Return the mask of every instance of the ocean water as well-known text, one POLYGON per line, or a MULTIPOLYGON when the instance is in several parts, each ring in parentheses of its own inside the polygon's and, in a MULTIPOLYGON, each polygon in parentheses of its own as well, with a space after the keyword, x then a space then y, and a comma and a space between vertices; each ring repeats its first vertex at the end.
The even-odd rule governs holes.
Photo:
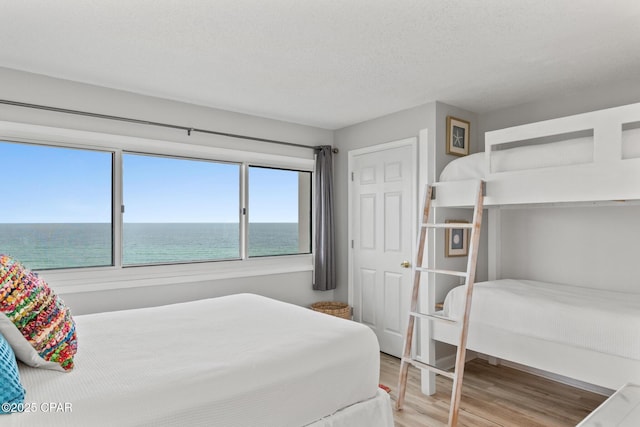
MULTIPOLYGON (((0 224, 0 252, 14 257, 32 269, 46 269, 113 265, 111 224, 97 223, 77 223, 69 224, 51 223, 47 224, 0 224)), ((123 265, 142 265, 147 264, 236 259, 240 257, 239 234, 239 224, 219 223, 125 223, 123 230, 123 265)), ((262 256, 306 253, 310 250, 299 250, 298 223, 250 223, 249 228, 248 256, 262 256)))

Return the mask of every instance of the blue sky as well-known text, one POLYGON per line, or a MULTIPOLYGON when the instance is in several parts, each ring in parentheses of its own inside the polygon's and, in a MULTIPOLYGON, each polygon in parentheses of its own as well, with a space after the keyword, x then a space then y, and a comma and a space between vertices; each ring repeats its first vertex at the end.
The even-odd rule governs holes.
MULTIPOLYGON (((0 223, 44 223, 111 222, 111 181, 112 153, 0 142, 0 158, 4 172, 4 207, 0 211, 0 223)), ((239 206, 239 165, 233 164, 175 159, 152 156, 124 154, 124 186, 125 222, 237 222, 239 206)), ((298 222, 298 172, 250 167, 249 212, 251 222, 298 222)))

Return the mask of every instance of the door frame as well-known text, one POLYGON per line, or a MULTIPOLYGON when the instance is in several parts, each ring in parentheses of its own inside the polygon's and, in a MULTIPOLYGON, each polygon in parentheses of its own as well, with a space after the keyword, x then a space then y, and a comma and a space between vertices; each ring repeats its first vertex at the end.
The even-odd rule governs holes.
POLYGON ((411 197, 414 202, 411 214, 411 263, 415 262, 416 246, 417 214, 419 202, 418 199, 418 187, 421 175, 419 171, 419 167, 422 162, 422 157, 426 155, 426 143, 426 138, 421 138, 414 137, 383 143, 349 151, 348 154, 348 301, 349 305, 354 306, 354 283, 353 258, 354 254, 353 235, 353 214, 354 210, 353 203, 353 196, 354 192, 353 188, 354 182, 352 178, 355 157, 363 154, 367 154, 385 150, 409 146, 412 148, 413 160, 413 193, 411 197))

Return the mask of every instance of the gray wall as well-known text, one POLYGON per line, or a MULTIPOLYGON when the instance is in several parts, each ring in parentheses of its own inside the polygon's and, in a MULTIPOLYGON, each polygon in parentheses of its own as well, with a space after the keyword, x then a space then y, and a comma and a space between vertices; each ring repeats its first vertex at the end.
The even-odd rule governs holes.
MULTIPOLYGON (((327 292, 319 292, 311 290, 311 272, 296 272, 298 273, 277 274, 255 277, 246 277, 230 279, 222 279, 203 282, 167 286, 137 287, 126 288, 115 290, 60 294, 64 301, 72 309, 73 315, 162 305, 240 293, 253 293, 299 305, 306 306, 314 302, 327 299, 327 292)), ((40 275, 46 279, 46 272, 40 275)))
POLYGON ((640 206, 605 206, 601 207, 577 207, 504 210, 501 215, 502 233, 502 270, 504 278, 528 279, 628 292, 638 293, 638 240, 640 236, 640 206))
MULTIPOLYGON (((12 70, 0 67, 0 97, 4 99, 131 118, 146 120, 285 141, 312 146, 333 143, 333 131, 268 119, 147 96, 12 70)), ((0 105, 0 120, 20 122, 141 137, 161 140, 183 142, 233 149, 312 158, 312 150, 196 133, 189 136, 184 131, 103 120, 9 106, 0 105)))
MULTIPOLYGON (((439 102, 434 102, 374 119, 335 131, 335 144, 340 150, 335 163, 336 226, 338 239, 337 245, 338 265, 338 287, 335 292, 336 299, 347 302, 348 296, 348 267, 347 263, 349 247, 348 242, 348 152, 352 150, 411 137, 418 137, 420 130, 429 129, 429 138, 436 143, 436 170, 437 176, 447 162, 456 157, 446 154, 445 138, 446 132, 446 116, 451 115, 471 121, 471 131, 470 148, 472 152, 477 151, 476 114, 439 102)), ((486 257, 481 262, 480 274, 486 277, 486 257)), ((428 166, 420 164, 418 168, 423 169, 428 166)), ((422 194, 421 188, 418 194, 422 194)))
MULTIPOLYGON (((440 103, 431 103, 344 128, 334 132, 326 130, 145 96, 0 68, 0 90, 4 99, 183 125, 282 140, 308 145, 333 144, 342 150, 335 158, 336 227, 339 238, 337 247, 338 287, 334 292, 312 292, 310 273, 294 273, 253 278, 231 279, 184 285, 180 287, 155 287, 151 289, 134 289, 63 295, 76 312, 90 312, 167 303, 238 292, 255 292, 303 305, 319 300, 332 299, 346 301, 348 288, 347 191, 348 151, 417 135, 421 129, 429 128, 429 137, 437 140, 437 174, 453 156, 444 155, 445 119, 448 114, 471 120, 471 151, 482 151, 484 144, 484 131, 640 101, 640 86, 635 82, 621 82, 509 108, 479 115, 440 103)), ((199 134, 189 137, 183 132, 0 105, 0 120, 4 120, 144 137, 167 141, 182 141, 219 147, 278 154, 310 156, 310 150, 291 148, 199 134)), ((595 223, 611 228, 610 218, 635 219, 633 209, 620 213, 601 209, 584 218, 572 210, 557 210, 553 215, 558 224, 575 223, 580 227, 595 223)), ((509 255, 509 274, 531 274, 510 266, 528 265, 527 250, 520 249, 521 239, 513 240, 505 240, 502 253, 509 255)), ((520 218, 515 210, 503 226, 503 236, 517 236, 516 231, 523 223, 546 222, 544 209, 520 218)), ((542 232, 527 238, 533 252, 543 252, 559 231, 569 230, 561 225, 546 234, 542 232)), ((580 255, 569 248, 562 252, 573 257, 579 268, 585 268, 583 276, 600 277, 603 266, 596 263, 584 264, 580 255)), ((548 264, 534 270, 563 278, 563 262, 554 260, 548 264)), ((577 248, 592 245, 592 241, 581 235, 567 237, 577 248)), ((637 229, 626 229, 619 225, 611 230, 612 235, 637 236, 637 229)), ((620 239, 620 251, 630 254, 634 249, 632 239, 620 239)), ((478 277, 486 277, 486 260, 481 260, 478 277)))
MULTIPOLYGON (((502 214, 502 261, 503 277, 525 278, 600 288, 637 291, 637 274, 634 270, 638 253, 638 241, 640 237, 639 206, 614 206, 591 208, 545 208, 521 210, 504 210, 502 214)), ((640 84, 636 81, 595 87, 586 90, 479 115, 478 124, 482 132, 516 125, 632 103, 640 102, 640 84)), ((484 146, 483 136, 479 145, 484 146)))
MULTIPOLYGON (((333 131, 246 115, 140 95, 0 68, 0 98, 17 101, 180 125, 292 142, 312 146, 323 144, 333 145, 333 131)), ((185 284, 178 286, 160 286, 144 288, 93 292, 61 295, 76 314, 162 304, 242 292, 253 292, 302 305, 307 305, 318 300, 333 299, 333 291, 319 292, 311 290, 311 272, 293 273, 185 284)), ((312 158, 314 151, 304 148, 295 148, 195 133, 190 138, 185 132, 36 110, 12 106, 0 105, 0 120, 11 121, 157 139, 171 145, 172 140, 225 148, 312 158)))
POLYGON ((523 104, 478 115, 479 149, 484 151, 484 133, 488 131, 528 123, 608 108, 633 103, 640 102, 640 78, 633 81, 620 81, 612 84, 595 86, 576 92, 564 93, 556 97, 523 104))
POLYGON ((337 279, 338 285, 335 291, 335 299, 347 302, 348 298, 348 257, 349 253, 348 236, 348 187, 349 183, 348 174, 348 152, 352 150, 375 145, 411 137, 417 137, 420 130, 426 128, 430 128, 435 116, 435 103, 431 103, 364 122, 335 131, 335 144, 341 152, 335 159, 334 168, 335 218, 337 241, 336 247, 337 257, 337 279))
MULTIPOLYGON (((637 102, 640 102, 640 84, 635 80, 591 87, 575 92, 564 93, 554 97, 477 115, 439 102, 419 106, 341 129, 335 132, 335 144, 341 151, 335 165, 337 231, 342 238, 338 240, 338 287, 335 298, 346 302, 348 286, 347 192, 348 184, 348 151, 355 149, 418 135, 420 129, 429 128, 429 138, 436 138, 436 177, 443 167, 455 157, 445 154, 446 115, 450 115, 471 120, 471 152, 484 151, 484 132, 491 130, 637 102)), ((582 251, 597 244, 587 231, 591 225, 612 230, 610 236, 640 236, 638 227, 624 227, 620 222, 612 225, 611 218, 618 218, 633 222, 639 208, 610 208, 593 210, 587 214, 585 210, 557 209, 551 213, 548 209, 508 212, 502 225, 503 244, 502 248, 504 272, 509 275, 544 280, 577 281, 588 286, 596 286, 596 278, 609 277, 623 280, 629 277, 627 256, 622 256, 609 263, 587 262, 594 257, 584 258, 582 251), (535 235, 528 234, 525 245, 517 238, 528 225, 537 226, 535 235), (541 228, 537 224, 547 223, 550 215, 558 225, 541 228), (581 274, 571 277, 569 272, 579 270, 581 274), (543 255, 532 260, 531 253, 543 255), (563 244, 556 245, 560 238, 563 244), (555 251, 562 246, 563 251, 555 251)), ((481 249, 477 275, 479 281, 487 277, 487 253, 481 249)), ((635 253, 634 239, 620 238, 620 252, 626 254, 635 253)), ((592 253, 606 256, 605 244, 592 253)), ((480 243, 486 248, 486 226, 480 243)), ((444 217, 450 212, 443 212, 444 217)))

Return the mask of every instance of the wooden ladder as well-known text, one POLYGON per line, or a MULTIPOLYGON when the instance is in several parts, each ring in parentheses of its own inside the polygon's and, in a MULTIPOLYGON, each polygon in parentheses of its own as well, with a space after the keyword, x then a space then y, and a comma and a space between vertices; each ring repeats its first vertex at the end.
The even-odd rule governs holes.
MULTIPOLYGON (((429 223, 429 217, 433 192, 433 186, 429 185, 426 187, 416 260, 414 268, 414 278, 409 317, 400 368, 396 409, 401 410, 403 406, 407 383, 407 378, 409 365, 428 370, 452 379, 453 382, 448 425, 452 427, 457 426, 458 414, 461 397, 464 368, 465 363, 468 326, 476 267, 484 200, 484 181, 479 181, 472 223, 429 223), (416 319, 426 319, 461 325, 459 343, 457 349, 455 367, 452 372, 437 367, 420 361, 412 357, 412 344, 416 319), (466 293, 464 314, 461 321, 439 315, 423 313, 418 311, 419 290, 422 272, 465 277, 466 293), (469 248, 466 272, 422 267, 429 228, 442 229, 470 229, 469 248)), ((427 286, 431 285, 427 279, 427 286)))

